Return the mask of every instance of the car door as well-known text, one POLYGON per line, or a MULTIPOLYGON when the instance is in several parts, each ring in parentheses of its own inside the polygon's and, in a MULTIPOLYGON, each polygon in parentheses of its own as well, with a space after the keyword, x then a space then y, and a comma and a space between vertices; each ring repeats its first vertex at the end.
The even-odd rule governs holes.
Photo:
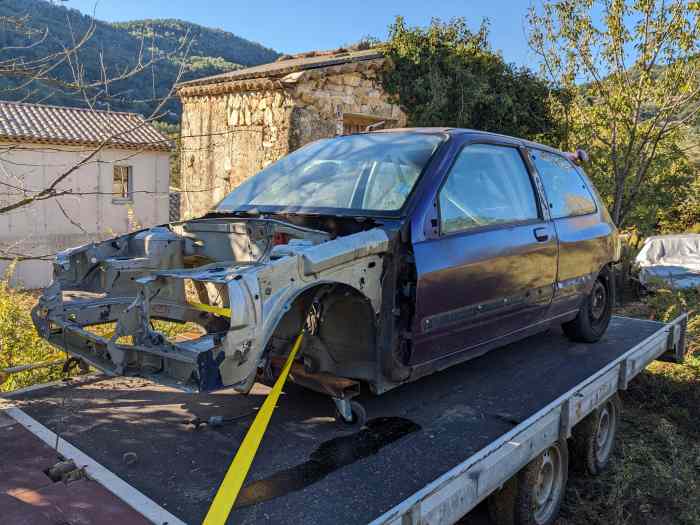
POLYGON ((511 144, 485 143, 468 143, 457 152, 434 197, 438 210, 439 227, 432 234, 413 243, 417 274, 416 307, 414 319, 411 364, 423 363, 458 352, 477 351, 481 345, 526 328, 542 319, 552 298, 557 266, 557 244, 554 230, 541 204, 535 180, 524 158, 524 151, 511 144))
POLYGON ((578 309, 582 298, 588 291, 603 266, 610 261, 610 254, 614 252, 614 226, 604 206, 594 195, 592 188, 581 170, 562 155, 549 151, 533 148, 529 148, 529 154, 532 162, 536 168, 543 186, 551 216, 559 242, 559 261, 556 290, 549 313, 550 317, 562 316, 578 309))

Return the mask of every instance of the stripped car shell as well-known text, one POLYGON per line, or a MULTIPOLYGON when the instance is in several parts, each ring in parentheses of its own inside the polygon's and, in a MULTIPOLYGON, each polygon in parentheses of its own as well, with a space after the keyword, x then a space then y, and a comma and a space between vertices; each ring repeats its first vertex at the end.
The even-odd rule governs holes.
POLYGON ((274 220, 239 220, 203 219, 138 232, 111 240, 62 252, 56 257, 54 283, 45 291, 33 313, 35 324, 43 337, 106 372, 116 374, 138 373, 170 385, 201 391, 208 391, 231 385, 246 393, 251 387, 265 347, 282 317, 299 294, 310 287, 326 283, 344 284, 364 295, 377 313, 380 308, 381 253, 388 249, 388 237, 384 231, 375 229, 331 240, 327 233, 297 227, 274 220), (198 338, 173 342, 150 326, 152 318, 200 324, 207 332, 198 338), (188 260, 209 259, 208 246, 216 243, 217 256, 225 252, 216 236, 228 238, 232 261, 215 262, 190 269, 178 269, 188 260), (185 280, 225 291, 218 299, 198 304, 187 299, 185 280), (108 339, 87 331, 84 327, 116 321, 115 333, 108 339), (274 245, 270 241, 277 233, 289 236, 288 244, 274 245), (133 336, 133 344, 119 343, 121 336, 133 336), (256 230, 260 236, 254 240, 250 234, 256 230))
POLYGON ((248 393, 256 379, 274 379, 302 326, 308 332, 291 369, 290 380, 332 396, 344 420, 355 414, 348 400, 364 385, 377 394, 560 324, 573 339, 591 342, 601 337, 609 321, 614 289, 609 265, 620 257, 616 227, 580 165, 588 159, 584 152, 567 154, 542 145, 510 137, 466 130, 425 128, 374 132, 323 140, 304 146, 241 184, 209 214, 198 219, 152 228, 63 252, 56 257, 53 281, 32 313, 39 333, 54 345, 110 374, 140 375, 168 385, 200 392, 229 387, 248 393), (198 332, 169 337, 154 320, 197 324, 198 332), (115 328, 107 335, 93 327, 111 323, 115 328))

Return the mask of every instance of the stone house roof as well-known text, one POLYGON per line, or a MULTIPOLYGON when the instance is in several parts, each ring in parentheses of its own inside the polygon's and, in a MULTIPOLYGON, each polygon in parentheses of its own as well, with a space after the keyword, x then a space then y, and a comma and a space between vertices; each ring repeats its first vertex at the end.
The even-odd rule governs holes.
POLYGON ((0 141, 25 142, 65 145, 84 145, 94 147, 108 145, 113 148, 147 150, 170 151, 172 147, 170 140, 162 134, 139 114, 47 105, 0 101, 0 141))
POLYGON ((384 63, 385 58, 383 53, 375 49, 368 50, 340 50, 325 52, 315 51, 294 56, 283 56, 275 62, 229 72, 180 83, 177 87, 178 95, 185 96, 257 89, 272 89, 283 84, 295 83, 305 78, 322 74, 335 74, 363 68, 377 68, 384 63))

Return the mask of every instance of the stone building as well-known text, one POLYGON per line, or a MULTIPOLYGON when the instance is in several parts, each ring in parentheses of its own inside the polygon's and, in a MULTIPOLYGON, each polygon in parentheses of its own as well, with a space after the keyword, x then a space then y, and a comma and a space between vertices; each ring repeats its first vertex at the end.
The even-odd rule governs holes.
POLYGON ((213 207, 234 187, 272 162, 310 141, 340 134, 362 131, 369 125, 383 122, 385 127, 405 126, 406 116, 382 88, 379 78, 387 59, 375 50, 355 51, 340 51, 324 53, 315 52, 293 57, 283 57, 276 62, 182 83, 177 90, 182 103, 181 152, 182 216, 189 217, 200 215, 213 207))

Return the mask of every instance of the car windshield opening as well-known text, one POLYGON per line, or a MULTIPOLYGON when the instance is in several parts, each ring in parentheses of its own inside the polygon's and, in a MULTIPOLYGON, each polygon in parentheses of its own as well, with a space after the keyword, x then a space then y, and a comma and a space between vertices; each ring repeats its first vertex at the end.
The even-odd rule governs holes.
POLYGON ((243 183, 221 201, 214 210, 219 212, 249 211, 253 209, 278 211, 286 209, 300 210, 320 208, 367 211, 371 212, 394 211, 401 209, 424 168, 444 137, 437 134, 392 132, 351 135, 316 141, 277 161, 243 183))

